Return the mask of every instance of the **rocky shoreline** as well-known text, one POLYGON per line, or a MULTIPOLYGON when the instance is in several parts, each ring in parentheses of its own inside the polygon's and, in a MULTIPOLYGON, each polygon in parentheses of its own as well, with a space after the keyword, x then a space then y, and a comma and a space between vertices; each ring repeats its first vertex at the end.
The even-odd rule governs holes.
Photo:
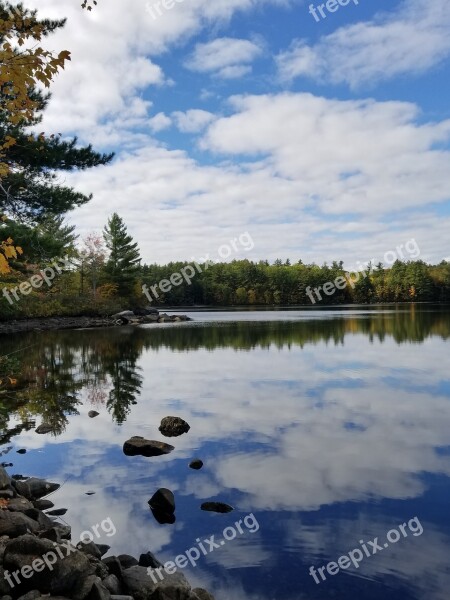
POLYGON ((124 311, 108 317, 91 317, 87 316, 69 317, 46 317, 0 322, 0 334, 7 334, 31 331, 58 330, 73 329, 96 328, 114 327, 126 325, 136 325, 156 323, 165 323, 190 321, 191 319, 185 315, 176 314, 172 315, 161 313, 155 309, 141 309, 133 311, 124 311))
POLYGON ((110 556, 103 558, 109 551, 109 546, 95 543, 90 540, 81 540, 76 545, 71 542, 71 527, 58 522, 52 515, 61 514, 66 511, 60 510, 45 512, 53 507, 53 503, 43 498, 58 489, 60 485, 39 479, 8 475, 4 468, 0 466, 0 600, 62 600, 66 599, 79 600, 215 600, 207 591, 199 588, 192 589, 182 573, 166 574, 161 581, 154 581, 148 574, 148 568, 155 569, 163 566, 151 552, 141 555, 138 560, 128 555, 110 556), (50 565, 50 554, 57 558, 50 565))

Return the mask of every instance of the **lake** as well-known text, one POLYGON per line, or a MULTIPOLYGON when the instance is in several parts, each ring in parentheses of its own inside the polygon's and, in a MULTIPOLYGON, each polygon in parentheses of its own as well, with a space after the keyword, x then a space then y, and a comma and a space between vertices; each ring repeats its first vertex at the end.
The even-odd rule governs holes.
POLYGON ((74 538, 110 517, 116 533, 93 540, 111 545, 111 553, 139 555, 150 550, 166 562, 204 543, 196 566, 183 569, 191 583, 205 587, 219 600, 407 599, 448 600, 450 585, 450 307, 428 305, 374 307, 345 307, 331 310, 191 311, 192 322, 82 331, 36 332, 2 338, 2 354, 13 354, 28 385, 20 381, 18 393, 4 396, 1 417, 3 461, 15 463, 7 472, 44 477, 64 485, 50 497, 57 507, 70 509, 64 518, 72 526, 74 538), (124 456, 123 442, 134 435, 169 442, 176 448, 171 454, 152 458, 124 456), (148 506, 148 499, 162 486, 174 491, 177 506, 175 524, 158 524, 148 506), (163 438, 157 428, 166 415, 179 415, 191 425, 189 433, 177 438, 163 438), (218 500, 235 507, 232 513, 220 514, 200 511, 201 503, 218 500), (34 430, 42 422, 53 424, 55 435, 37 435, 34 430), (195 471, 187 466, 194 457, 204 461, 203 470, 195 471), (206 543, 214 534, 216 543, 210 550, 206 543), (87 416, 91 409, 101 414, 92 420, 87 416), (23 456, 15 453, 20 447, 28 450, 23 456))

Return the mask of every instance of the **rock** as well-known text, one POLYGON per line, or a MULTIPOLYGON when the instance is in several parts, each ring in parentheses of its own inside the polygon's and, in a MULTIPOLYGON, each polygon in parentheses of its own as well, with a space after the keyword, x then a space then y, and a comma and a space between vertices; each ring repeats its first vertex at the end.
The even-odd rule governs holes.
POLYGON ((199 459, 194 459, 189 465, 190 468, 196 470, 200 470, 203 466, 204 463, 199 459))
POLYGON ((110 549, 110 546, 106 544, 96 544, 102 558, 110 549))
POLYGON ((191 429, 188 423, 179 417, 168 416, 162 419, 161 424, 159 430, 162 434, 168 437, 176 437, 188 432, 191 429))
POLYGON ((6 471, 3 467, 0 467, 0 489, 5 489, 10 487, 11 483, 11 479, 6 471))
POLYGON ((10 467, 14 466, 13 465, 13 463, 10 463, 2 462, 0 466, 5 468, 10 467))
POLYGON ((95 494, 95 491, 89 490, 91 491, 89 491, 84 494, 90 496, 95 494))
POLYGON ((103 581, 103 584, 108 591, 113 595, 120 595, 122 591, 122 587, 119 580, 116 576, 111 574, 112 575, 108 575, 103 581))
POLYGON ((29 592, 20 597, 18 600, 36 600, 36 599, 41 597, 41 592, 37 590, 33 590, 29 592))
POLYGON ((131 596, 123 595, 112 595, 111 598, 111 600, 133 600, 135 599, 131 596))
MULTIPOLYGON (((34 508, 33 504, 28 500, 24 498, 17 497, 9 500, 7 507, 9 511, 18 512, 26 512, 26 511, 34 508)), ((31 515, 27 515, 32 517, 31 515)))
POLYGON ((40 499, 42 500, 37 500, 33 502, 34 507, 40 510, 46 510, 54 507, 54 503, 49 500, 45 499, 40 499))
POLYGON ((95 582, 94 582, 90 592, 88 596, 87 595, 87 600, 110 600, 111 595, 108 589, 105 587, 100 578, 97 577, 95 582))
POLYGON ((40 529, 40 525, 30 517, 20 512, 13 512, 0 510, 0 535, 7 535, 11 538, 16 538, 29 532, 36 532, 40 529))
POLYGON ((20 449, 16 451, 19 454, 26 454, 27 452, 27 450, 25 449, 20 449))
POLYGON ((123 571, 123 581, 126 592, 130 594, 136 600, 189 600, 191 587, 182 573, 177 572, 170 575, 163 572, 163 580, 159 582, 159 578, 156 574, 157 584, 149 576, 145 567, 135 566, 123 571))
POLYGON ((49 540, 53 542, 61 543, 63 539, 61 535, 61 533, 59 529, 55 527, 52 527, 39 534, 39 538, 49 540))
POLYGON ((48 515, 53 516, 62 516, 66 514, 68 509, 62 508, 64 509, 58 509, 52 510, 47 512, 48 515))
POLYGON ((134 436, 125 442, 123 448, 124 454, 128 456, 135 456, 139 455, 147 457, 153 457, 167 454, 173 451, 174 447, 163 442, 149 440, 136 436, 134 436))
POLYGON ((122 577, 122 568, 121 564, 119 560, 116 556, 106 557, 102 562, 108 567, 109 573, 115 575, 120 581, 122 577))
POLYGON ((206 502, 201 505, 201 510, 206 511, 221 513, 227 513, 231 512, 235 509, 234 508, 224 503, 218 502, 206 502))
POLYGON ((105 578, 109 576, 109 572, 108 568, 101 560, 90 555, 91 556, 88 556, 90 562, 95 568, 95 573, 93 573, 103 581, 105 578))
POLYGON ((148 305, 143 309, 146 310, 147 314, 159 314, 159 311, 155 308, 150 305, 148 305))
POLYGON ((123 311, 119 313, 114 314, 111 318, 113 319, 130 318, 134 317, 135 315, 136 314, 132 311, 128 310, 127 311, 123 311))
POLYGON ((45 530, 52 527, 54 522, 53 520, 49 518, 46 514, 39 510, 33 507, 26 510, 25 512, 26 516, 32 519, 38 523, 40 527, 38 528, 41 530, 45 530))
POLYGON ((67 556, 67 548, 59 546, 55 547, 53 543, 47 540, 37 538, 31 535, 25 535, 6 544, 4 558, 4 567, 10 571, 21 570, 23 566, 30 565, 37 558, 42 557, 50 552, 56 559, 51 569, 44 565, 44 569, 40 571, 34 570, 32 577, 28 579, 21 578, 21 583, 17 590, 23 593, 38 588, 41 592, 56 595, 67 595, 72 598, 82 600, 91 588, 95 578, 91 582, 90 586, 85 591, 85 586, 94 569, 85 555, 70 547, 70 552, 67 556), (61 559, 56 549, 59 548, 64 557, 61 559))
POLYGON ((23 496, 29 500, 37 500, 59 489, 60 484, 48 482, 44 480, 35 478, 30 478, 24 481, 13 480, 12 484, 20 496, 23 496))
POLYGON ((77 549, 84 553, 88 555, 90 555, 98 559, 102 558, 101 557, 101 553, 100 551, 94 542, 90 541, 88 541, 88 543, 81 541, 76 544, 77 549))
POLYGON ((54 427, 52 425, 43 423, 45 424, 42 424, 35 429, 35 432, 39 434, 45 434, 50 433, 54 431, 54 427))
POLYGON ((151 508, 158 511, 169 514, 173 514, 175 511, 175 503, 174 494, 169 490, 165 488, 159 488, 148 502, 151 508))
POLYGON ((71 536, 71 526, 63 525, 58 523, 54 523, 52 527, 47 529, 39 534, 39 537, 60 543, 64 540, 70 540, 71 536))
POLYGON ((156 509, 151 508, 151 511, 156 521, 160 524, 173 524, 176 522, 176 518, 174 513, 169 513, 156 509))
POLYGON ((196 599, 201 600, 214 600, 214 597, 205 590, 201 588, 196 588, 192 590, 194 597, 192 600, 196 599))
POLYGON ((133 557, 129 555, 123 554, 117 557, 121 565, 122 569, 127 569, 131 567, 136 566, 138 565, 138 561, 133 557))
POLYGON ((97 411, 91 410, 93 411, 89 411, 88 415, 90 418, 94 418, 98 416, 99 416, 100 412, 99 414, 97 411))
POLYGON ((142 322, 145 323, 153 323, 158 322, 159 317, 158 314, 151 314, 153 315, 148 315, 142 318, 142 322))
POLYGON ((7 499, 14 498, 15 494, 13 490, 11 489, 2 489, 4 490, 0 490, 0 498, 5 499, 7 499))
POLYGON ((139 564, 139 566, 148 567, 150 567, 154 569, 159 568, 163 566, 153 553, 149 551, 149 552, 140 555, 139 564))

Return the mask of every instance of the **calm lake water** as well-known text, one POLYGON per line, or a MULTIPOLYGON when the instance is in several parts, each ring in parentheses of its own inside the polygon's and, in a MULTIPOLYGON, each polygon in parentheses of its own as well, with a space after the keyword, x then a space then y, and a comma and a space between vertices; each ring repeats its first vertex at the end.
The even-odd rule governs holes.
POLYGON ((3 461, 15 463, 9 472, 44 477, 64 484, 51 498, 56 506, 70 509, 64 518, 72 525, 74 538, 110 516, 118 533, 95 541, 111 544, 111 553, 138 555, 149 550, 169 561, 206 538, 223 539, 222 531, 252 513, 259 527, 246 528, 184 572, 193 584, 205 586, 219 600, 354 600, 447 600, 450 596, 450 307, 413 306, 348 308, 328 310, 228 311, 192 312, 193 323, 88 331, 41 332, 2 338, 2 354, 14 352, 24 376, 35 383, 3 401, 1 417, 3 461), (158 428, 162 416, 179 415, 192 425, 189 434, 167 441, 176 447, 170 455, 152 458, 126 457, 121 449, 125 440, 134 435, 163 440, 158 428), (177 505, 175 525, 158 525, 146 503, 159 486, 174 490, 177 505), (331 576, 326 569, 319 585, 309 572, 364 546, 370 550, 359 563, 331 576), (236 507, 230 514, 203 513, 199 508, 202 501, 219 500, 236 507), (37 435, 33 429, 43 421, 55 426, 56 435, 37 435), (206 464, 200 472, 189 469, 188 463, 197 456, 206 464), (86 414, 93 409, 101 414, 93 420, 86 414), (25 455, 15 454, 20 447, 28 449, 25 455), (373 555, 373 540, 381 547, 373 555))

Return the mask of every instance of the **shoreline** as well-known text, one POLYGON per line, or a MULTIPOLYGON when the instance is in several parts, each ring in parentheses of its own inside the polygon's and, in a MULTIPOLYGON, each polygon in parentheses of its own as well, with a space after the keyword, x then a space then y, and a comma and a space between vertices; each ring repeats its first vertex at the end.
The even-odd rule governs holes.
MULTIPOLYGON (((0 596, 4 598, 27 600, 49 600, 53 597, 80 600, 214 600, 213 596, 202 588, 193 588, 182 573, 166 574, 161 581, 149 576, 149 571, 164 566, 149 550, 138 559, 126 554, 106 556, 111 548, 107 545, 94 543, 94 535, 72 542, 71 527, 59 522, 56 515, 65 514, 65 509, 53 510, 53 502, 44 499, 59 488, 59 484, 32 477, 11 476, 0 465, 0 596)), ((109 517, 100 523, 102 530, 108 537, 116 534, 116 528, 109 517)), ((100 524, 91 528, 97 535, 100 524)))

